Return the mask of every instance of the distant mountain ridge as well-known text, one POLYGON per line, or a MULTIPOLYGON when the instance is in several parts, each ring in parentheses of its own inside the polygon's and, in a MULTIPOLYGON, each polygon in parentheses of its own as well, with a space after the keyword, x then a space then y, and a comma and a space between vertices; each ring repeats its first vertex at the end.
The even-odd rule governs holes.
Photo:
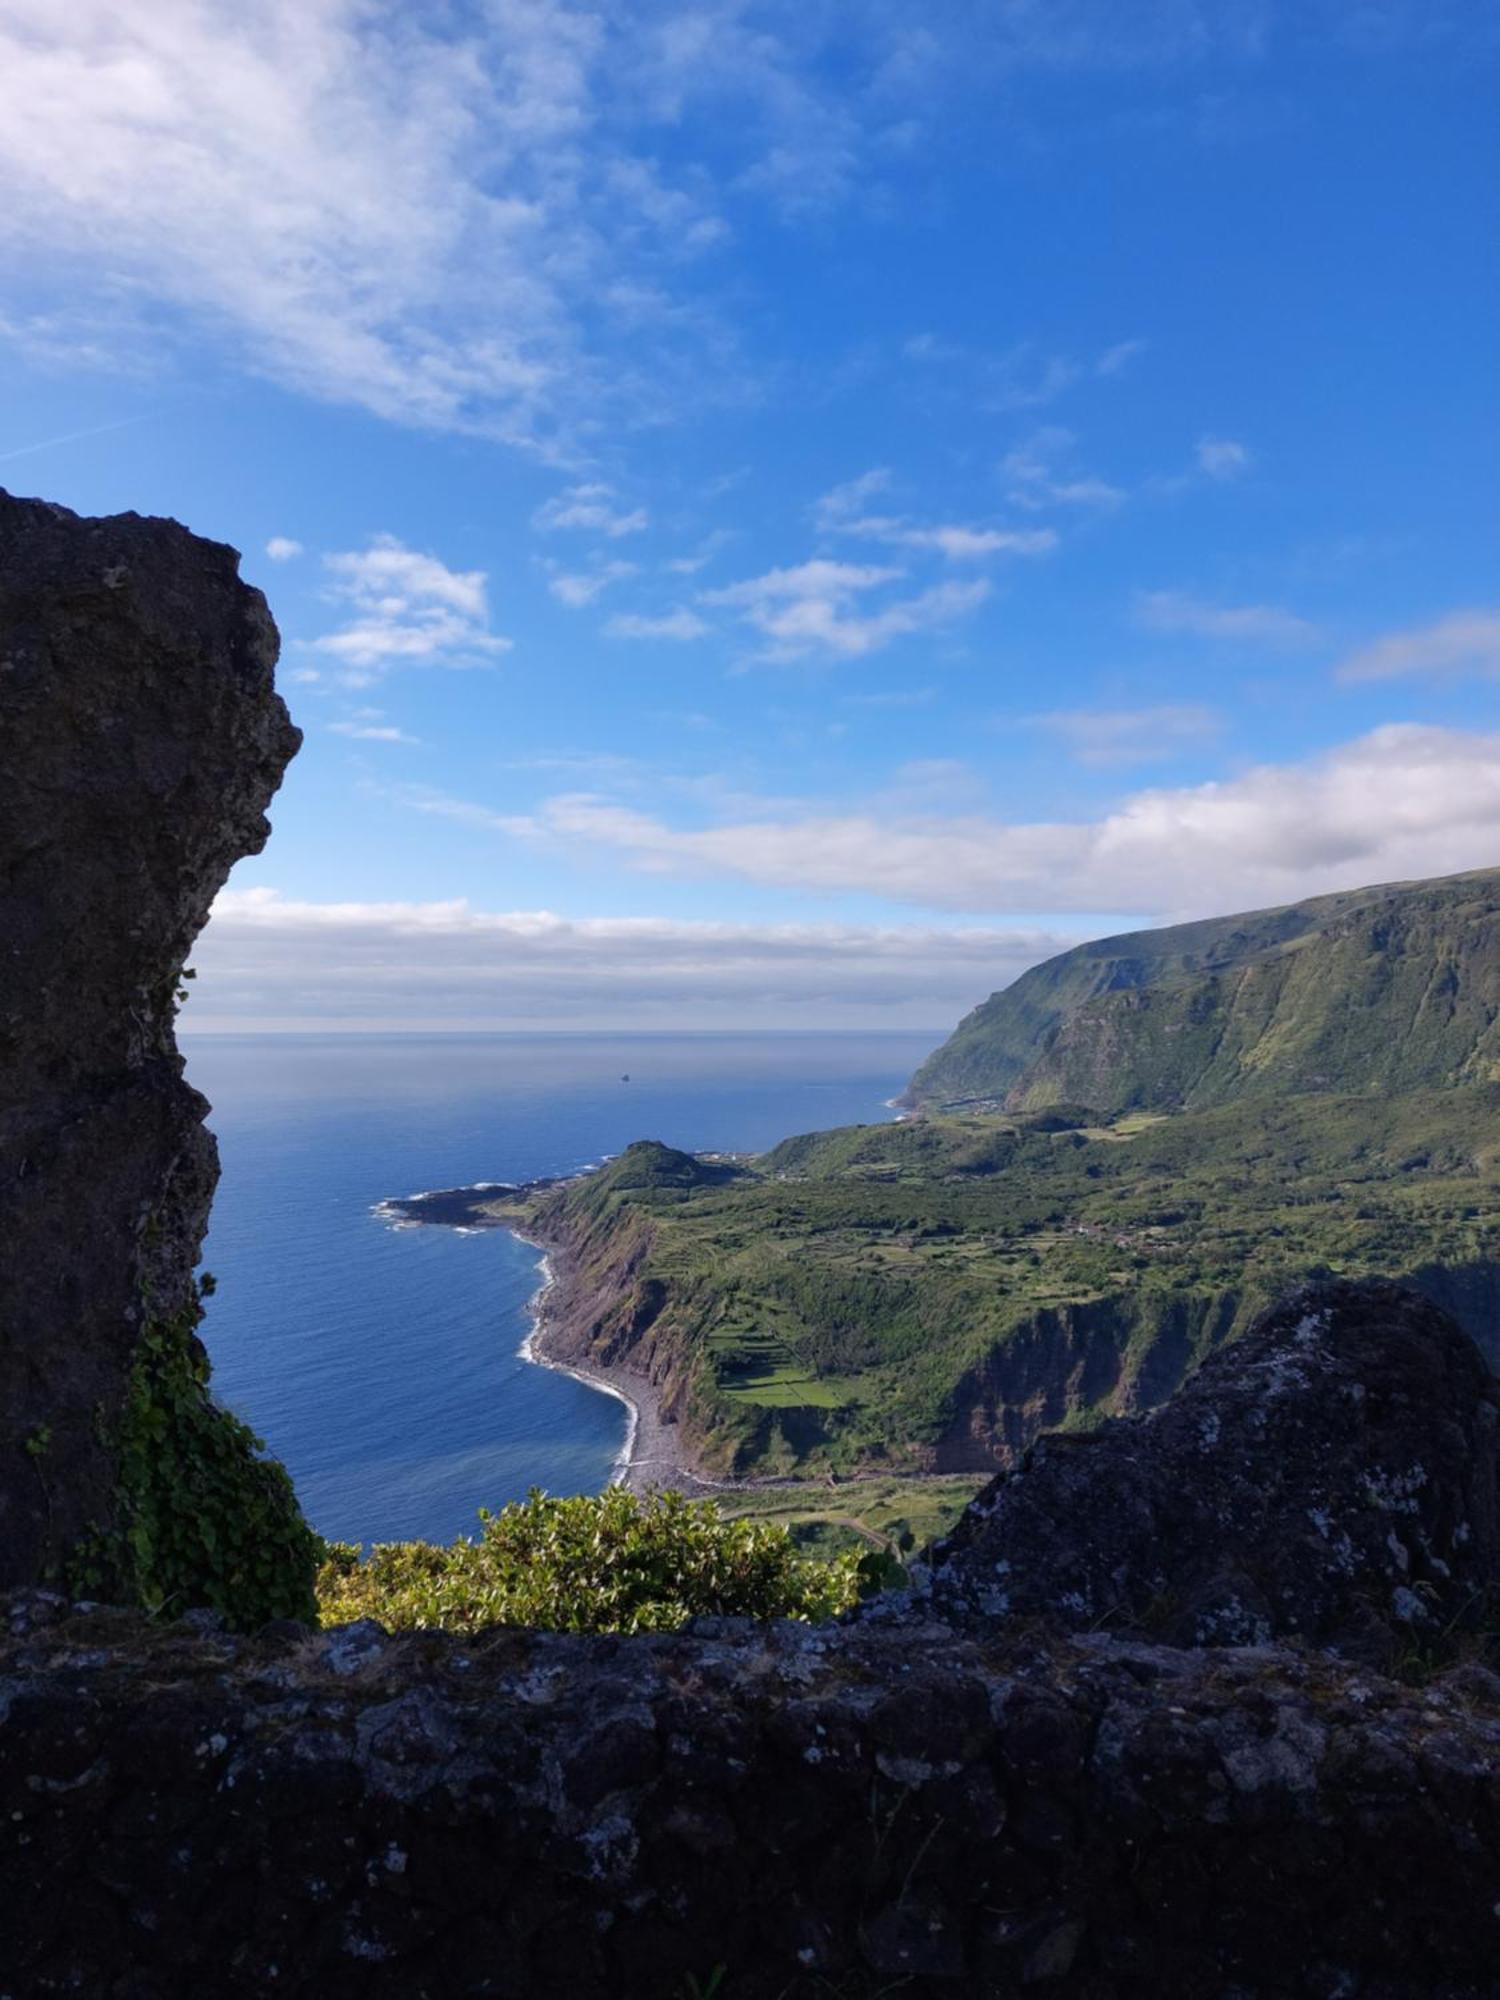
POLYGON ((992 1104, 1020 1111, 1073 1102, 1109 1112, 1207 1107, 1253 1096, 1309 1091, 1401 1091, 1500 1080, 1500 874, 1500 868, 1326 895, 1289 906, 1091 941, 1033 968, 973 1011, 915 1074, 902 1102, 916 1109, 992 1104))

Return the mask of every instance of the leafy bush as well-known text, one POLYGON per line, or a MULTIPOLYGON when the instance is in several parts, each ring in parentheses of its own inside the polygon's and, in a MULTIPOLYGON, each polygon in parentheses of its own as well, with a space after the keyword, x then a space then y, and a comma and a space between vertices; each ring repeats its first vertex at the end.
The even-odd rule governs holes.
POLYGON ((214 1402, 208 1389, 209 1360, 194 1331, 201 1312, 196 1306, 170 1320, 150 1323, 141 1337, 114 1441, 118 1459, 117 1526, 94 1538, 76 1553, 69 1582, 78 1590, 112 1592, 170 1618, 193 1608, 215 1608, 235 1629, 250 1630, 278 1617, 315 1618, 314 1577, 324 1547, 302 1516, 289 1476, 244 1423, 214 1402))
POLYGON ((673 1630, 700 1614, 827 1619, 851 1607, 858 1594, 861 1561, 851 1552, 827 1562, 804 1561, 784 1529, 763 1523, 723 1519, 714 1501, 691 1502, 676 1492, 656 1492, 644 1498, 615 1487, 601 1495, 551 1499, 538 1491, 493 1515, 481 1512, 482 1534, 446 1547, 420 1542, 377 1544, 366 1561, 355 1544, 331 1543, 316 1586, 325 1625, 372 1617, 390 1629, 473 1630, 492 1625, 521 1625, 581 1632, 673 1630))

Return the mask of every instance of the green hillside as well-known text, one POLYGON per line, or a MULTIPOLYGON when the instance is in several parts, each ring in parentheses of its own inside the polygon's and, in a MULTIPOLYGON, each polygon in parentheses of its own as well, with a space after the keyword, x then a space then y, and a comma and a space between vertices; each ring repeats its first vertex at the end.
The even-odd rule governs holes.
POLYGON ((1093 941, 1034 968, 972 1012, 915 1075, 906 1098, 916 1108, 983 1106, 1029 1109, 1075 1101, 1104 1113, 1205 1107, 1246 1098, 1321 1091, 1391 1093, 1500 1078, 1500 869, 1424 882, 1389 885, 1318 898, 1287 907, 1093 941))
POLYGON ((494 1201, 492 1212, 564 1251, 559 1299, 569 1359, 627 1362, 649 1373, 700 1465, 715 1475, 871 1470, 956 1474, 1004 1463, 1039 1431, 1162 1401, 1211 1346, 1232 1336, 1293 1281, 1315 1273, 1416 1275, 1500 1359, 1500 1086, 1474 1086, 1395 1097, 1327 1094, 1253 1099, 1173 1116, 1136 1113, 1082 1127, 1065 1115, 949 1115, 805 1135, 735 1169, 643 1144, 583 1180, 494 1201))

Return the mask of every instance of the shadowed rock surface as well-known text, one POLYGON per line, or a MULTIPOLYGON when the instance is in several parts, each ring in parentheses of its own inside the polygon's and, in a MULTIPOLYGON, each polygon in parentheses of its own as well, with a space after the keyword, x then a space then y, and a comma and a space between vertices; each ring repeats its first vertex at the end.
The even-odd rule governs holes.
POLYGON ((0 1736, 0 1864, 12 1910, 5 1991, 123 1996, 503 1996, 503 2000, 800 2000, 1049 1995, 1085 2000, 1491 1997, 1496 1992, 1499 1716, 1494 1678, 1470 1668, 1414 1691, 1286 1650, 1194 1651, 1065 1636, 970 1640, 940 1626, 859 1630, 705 1621, 685 1635, 618 1640, 526 1634, 388 1639, 372 1626, 239 1640, 16 1597, 0 1668, 10 1717, 0 1736))
POLYGON ((152 1311, 171 1315, 186 1305, 217 1172, 216 1145, 201 1123, 207 1104, 185 1084, 172 1030, 175 985, 192 943, 233 861, 265 844, 264 809, 300 740, 271 684, 279 640, 262 595, 239 580, 236 551, 198 538, 174 522, 126 515, 97 520, 0 492, 0 733, 7 775, 0 797, 0 1245, 0 1585, 37 1579, 69 1552, 90 1523, 109 1524, 114 1472, 103 1438, 118 1407, 149 1296, 152 1311))
POLYGON ((1041 1438, 1017 1471, 996 1477, 933 1555, 932 1609, 957 1620, 1043 1615, 1076 1627, 1137 1631, 1182 1644, 1257 1644, 1292 1635, 1369 1660, 1392 1660, 1441 1632, 1477 1624, 1492 1607, 1500 1570, 1500 1390, 1473 1344, 1447 1315, 1409 1287, 1373 1281, 1309 1285, 1263 1316, 1240 1341, 1212 1356, 1169 1404, 1145 1417, 1110 1421, 1094 1434, 1041 1438))

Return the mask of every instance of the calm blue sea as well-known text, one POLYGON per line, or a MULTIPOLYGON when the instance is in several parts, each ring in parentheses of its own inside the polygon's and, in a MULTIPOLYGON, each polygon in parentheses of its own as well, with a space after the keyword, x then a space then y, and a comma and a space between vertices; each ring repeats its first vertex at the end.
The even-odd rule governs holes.
POLYGON ((624 1439, 627 1415, 619 1401, 518 1357, 538 1276, 538 1255, 502 1231, 464 1235, 444 1228, 392 1229, 371 1213, 381 1198, 437 1188, 571 1173, 643 1136, 691 1149, 761 1149, 796 1131, 888 1117, 885 1106, 940 1034, 870 1035, 184 1037, 190 1080, 211 1100, 224 1169, 203 1262, 220 1280, 204 1326, 219 1397, 245 1417, 289 1467, 311 1521, 328 1536, 363 1541, 419 1537, 446 1540, 474 1530, 476 1510, 521 1497, 534 1484, 559 1493, 605 1486, 624 1439))

